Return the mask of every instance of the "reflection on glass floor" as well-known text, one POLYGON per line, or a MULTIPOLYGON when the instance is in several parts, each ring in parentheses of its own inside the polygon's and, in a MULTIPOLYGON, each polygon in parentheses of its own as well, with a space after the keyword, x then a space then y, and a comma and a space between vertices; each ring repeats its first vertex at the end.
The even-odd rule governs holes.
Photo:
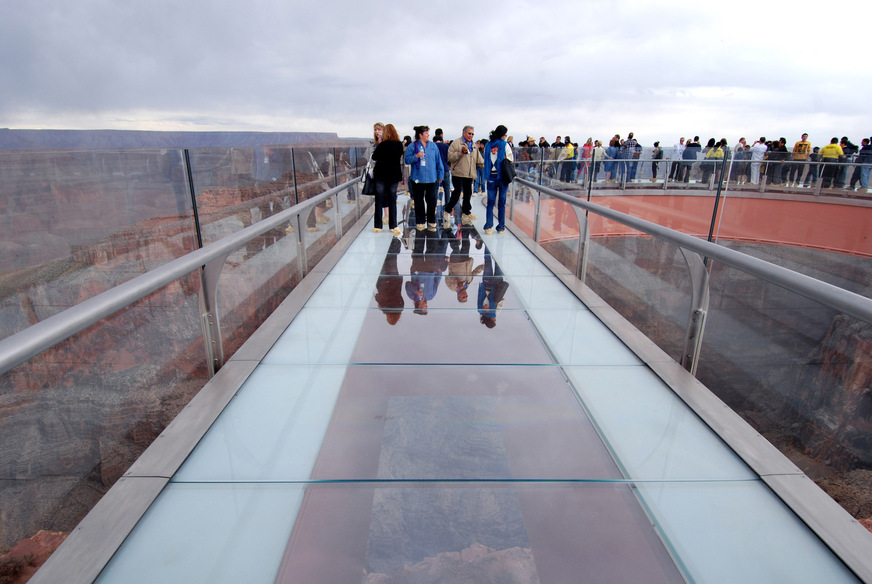
POLYGON ((481 582, 842 582, 856 579, 724 444, 512 235, 483 236, 479 225, 395 238, 386 233, 362 232, 218 419, 98 579, 99 582, 304 582, 308 583, 481 582))

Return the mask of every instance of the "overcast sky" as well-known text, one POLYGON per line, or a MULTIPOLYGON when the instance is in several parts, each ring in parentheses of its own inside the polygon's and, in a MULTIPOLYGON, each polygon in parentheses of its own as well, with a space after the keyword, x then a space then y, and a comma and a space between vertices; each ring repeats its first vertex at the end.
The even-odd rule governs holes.
POLYGON ((738 137, 785 136, 791 144, 807 131, 816 145, 846 134, 856 142, 872 133, 872 73, 867 52, 872 2, 692 1, 586 1, 322 0, 3 0, 0 21, 0 128, 298 131, 334 132, 344 137, 369 137, 373 121, 394 122, 402 136, 419 123, 444 128, 448 137, 456 137, 465 123, 475 124, 478 138, 502 122, 518 142, 527 135, 553 137, 569 133, 577 141, 634 132, 642 144, 673 144, 678 136, 725 137, 733 144, 738 137))

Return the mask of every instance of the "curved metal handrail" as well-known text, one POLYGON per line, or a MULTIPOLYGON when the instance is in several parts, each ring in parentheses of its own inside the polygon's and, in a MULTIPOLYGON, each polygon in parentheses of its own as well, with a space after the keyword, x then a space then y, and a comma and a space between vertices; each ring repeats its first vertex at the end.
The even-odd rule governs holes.
POLYGON ((791 270, 725 247, 662 226, 537 184, 517 177, 518 183, 599 215, 706 257, 714 259, 763 280, 777 285, 872 324, 872 299, 863 296, 791 270))
POLYGON ((0 341, 0 375, 38 354, 174 281, 223 257, 250 240, 292 219, 360 181, 357 177, 241 230, 125 282, 71 307, 0 341))

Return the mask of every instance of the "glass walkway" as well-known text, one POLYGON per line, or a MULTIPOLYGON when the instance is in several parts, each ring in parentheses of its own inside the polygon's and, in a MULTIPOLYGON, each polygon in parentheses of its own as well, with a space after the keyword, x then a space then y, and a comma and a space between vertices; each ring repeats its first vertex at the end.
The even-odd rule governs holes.
MULTIPOLYGON (((328 272, 311 294, 301 285, 219 372, 246 371, 223 410, 96 579, 101 584, 221 582, 389 583, 472 582, 636 582, 852 582, 858 579, 682 399, 512 234, 484 236, 481 217, 475 225, 395 238, 388 232, 373 233, 367 224, 343 254, 318 266, 328 272)), ((174 424, 176 430, 198 424, 184 411, 174 424)), ((139 461, 121 481, 148 480, 136 473, 139 461)), ((207 399, 221 373, 197 397, 207 399)), ((485 216, 480 197, 473 212, 485 216)))

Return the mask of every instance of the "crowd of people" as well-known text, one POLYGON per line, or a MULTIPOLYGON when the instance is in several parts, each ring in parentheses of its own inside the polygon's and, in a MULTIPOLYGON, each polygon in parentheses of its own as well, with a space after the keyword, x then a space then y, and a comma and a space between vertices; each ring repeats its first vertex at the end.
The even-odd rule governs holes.
POLYGON ((729 174, 723 178, 737 183, 758 185, 764 180, 771 186, 814 187, 819 180, 821 188, 856 189, 868 190, 872 161, 872 138, 863 138, 859 147, 847 137, 834 137, 824 147, 813 146, 806 133, 789 150, 784 136, 774 141, 761 137, 749 145, 744 136, 731 148, 725 138, 710 138, 703 147, 698 135, 686 140, 683 136, 670 148, 663 148, 657 140, 652 147, 643 147, 631 131, 624 139, 617 133, 605 144, 590 137, 581 145, 569 136, 558 136, 550 144, 543 135, 537 140, 529 136, 516 145, 506 126, 497 126, 486 139, 475 140, 474 126, 464 126, 461 136, 449 142, 445 140, 441 129, 436 129, 432 141, 429 126, 416 126, 414 138, 408 135, 401 141, 394 125, 377 123, 374 127, 373 146, 369 171, 374 181, 376 215, 373 229, 380 232, 383 227, 382 209, 387 209, 389 229, 397 236, 396 198, 399 185, 406 184, 415 208, 417 231, 437 231, 437 218, 448 224, 460 202, 460 225, 472 225, 471 197, 480 193, 487 195, 485 234, 505 231, 505 210, 507 185, 500 174, 504 158, 517 165, 521 171, 531 172, 545 163, 544 168, 552 178, 565 182, 599 181, 601 171, 604 183, 636 181, 640 164, 651 164, 650 180, 689 183, 692 169, 698 166, 700 183, 710 183, 724 158, 730 159, 729 174), (442 217, 436 216, 442 192, 445 196, 442 217))
POLYGON ((688 183, 691 171, 697 163, 701 171, 701 182, 708 183, 712 178, 719 161, 731 158, 730 175, 724 178, 739 183, 760 184, 762 176, 772 186, 810 187, 821 181, 822 188, 862 189, 868 190, 872 159, 872 138, 863 138, 859 147, 847 137, 834 137, 824 147, 814 147, 804 133, 789 151, 785 137, 770 141, 763 137, 749 145, 743 136, 731 149, 726 139, 710 138, 704 147, 698 135, 686 140, 683 136, 668 150, 661 147, 659 141, 655 141, 650 149, 643 147, 630 132, 624 140, 617 133, 604 148, 602 141, 589 138, 581 145, 559 135, 551 144, 543 136, 537 141, 529 136, 518 144, 520 161, 547 160, 554 175, 564 182, 598 180, 600 171, 604 171, 604 182, 635 181, 641 158, 651 162, 651 181, 658 181, 660 162, 667 160, 668 173, 664 172, 663 180, 688 183))
POLYGON ((442 130, 437 128, 431 141, 429 126, 423 125, 414 127, 415 137, 406 136, 402 142, 393 124, 375 123, 373 130, 373 145, 367 170, 374 184, 375 208, 374 231, 381 232, 384 224, 383 212, 387 211, 388 227, 396 238, 400 236, 396 214, 397 187, 403 182, 407 184, 416 218, 415 228, 419 232, 437 232, 437 213, 440 202, 440 185, 444 198, 442 222, 449 225, 460 202, 460 225, 471 226, 477 217, 472 212, 471 199, 473 193, 487 192, 486 214, 484 230, 486 234, 505 232, 505 209, 508 184, 503 178, 502 171, 504 159, 514 165, 514 154, 507 128, 501 124, 491 131, 487 140, 474 141, 475 128, 470 125, 464 127, 461 136, 448 143, 444 139, 442 130))

